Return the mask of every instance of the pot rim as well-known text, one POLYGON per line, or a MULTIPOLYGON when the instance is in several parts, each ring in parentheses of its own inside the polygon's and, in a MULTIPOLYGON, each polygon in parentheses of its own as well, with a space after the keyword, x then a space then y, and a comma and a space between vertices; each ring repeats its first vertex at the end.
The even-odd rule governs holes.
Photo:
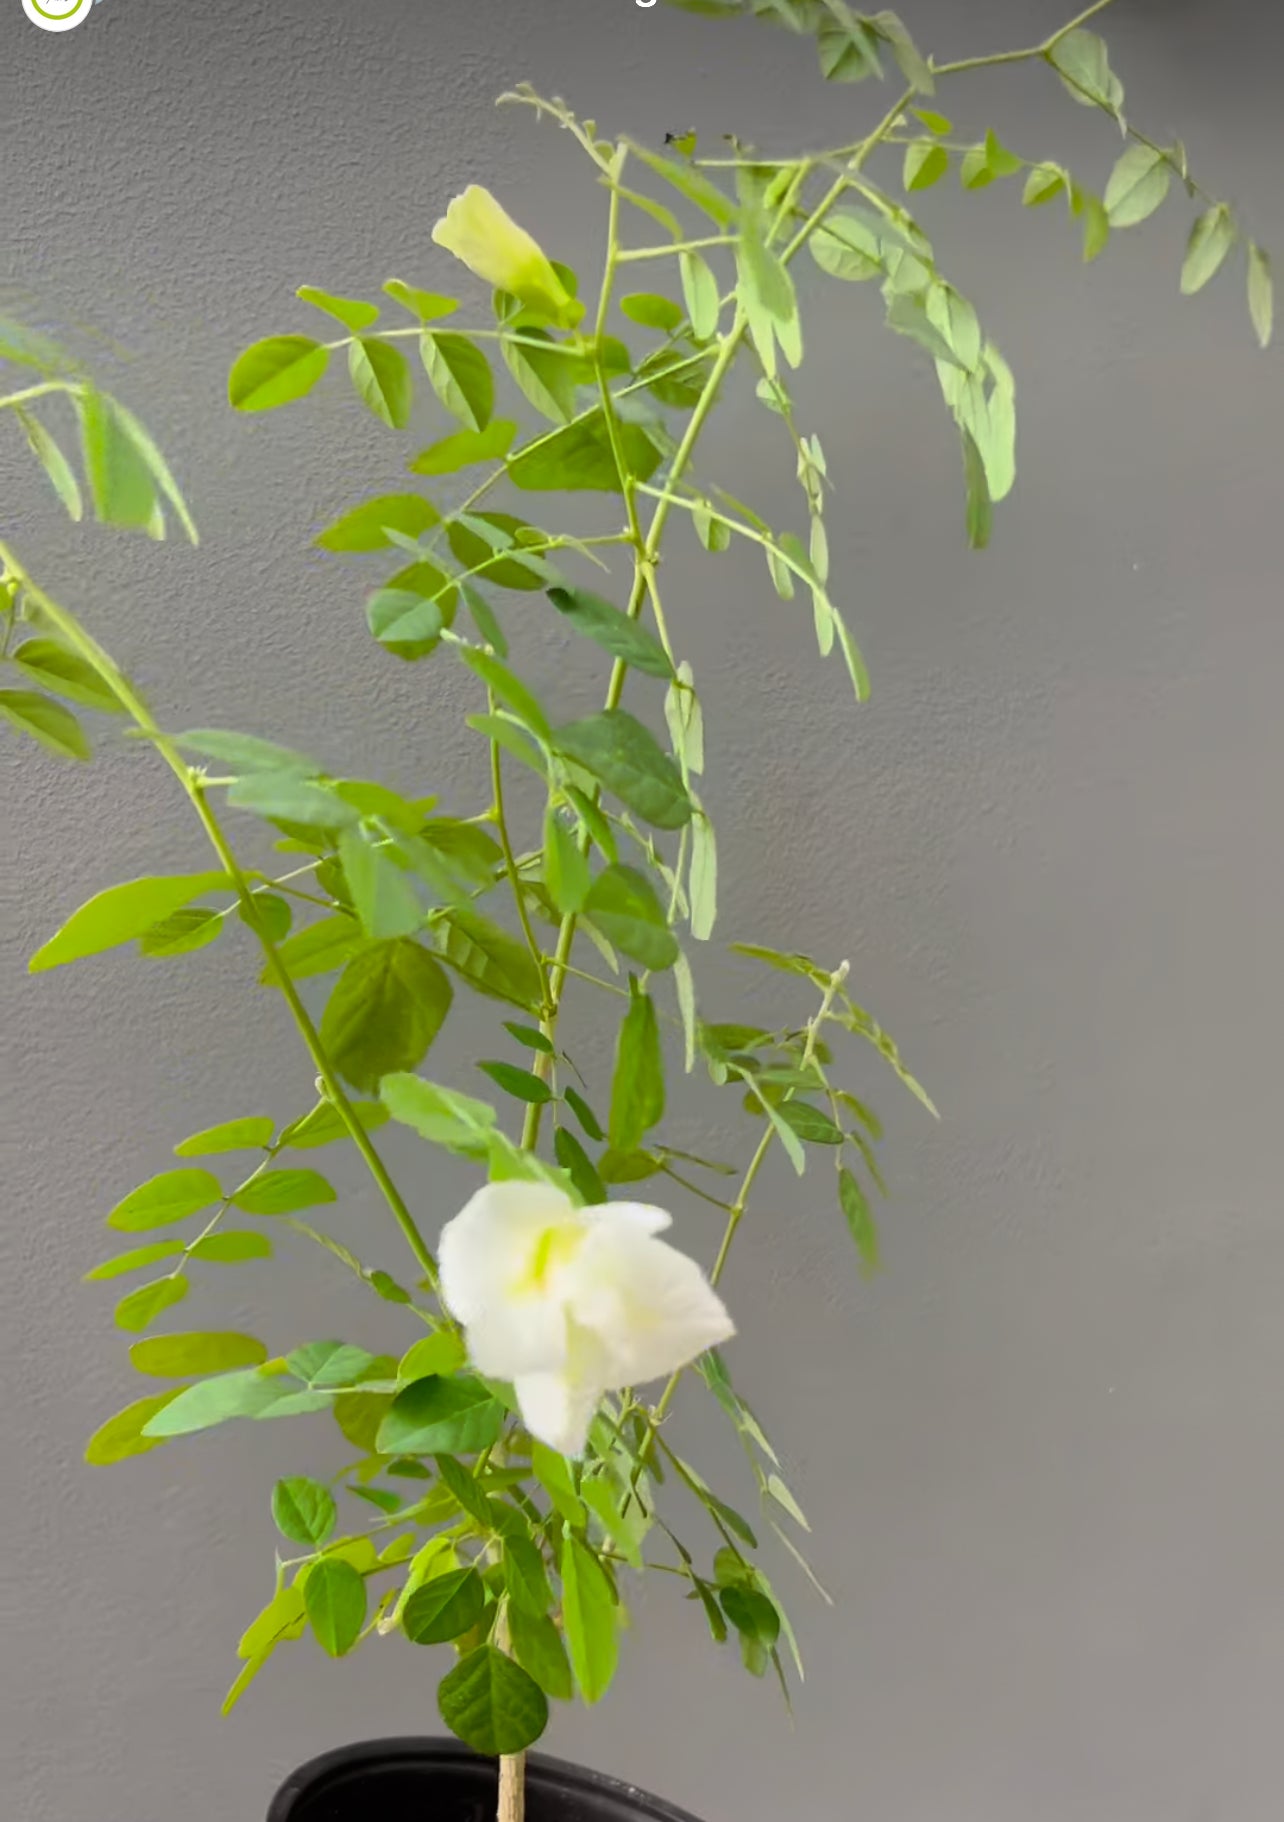
MULTIPOLYGON (((393 1736, 350 1743, 314 1757, 292 1772, 278 1789, 269 1808, 267 1822, 294 1822, 294 1807, 297 1801, 323 1785, 331 1774, 361 1770, 365 1766, 399 1761, 478 1770, 495 1770, 498 1761, 479 1754, 453 1738, 433 1736, 393 1736)), ((538 1753, 528 1753, 526 1774, 529 1785, 552 1792, 598 1793, 615 1797, 630 1805, 640 1822, 698 1822, 686 1811, 624 1780, 598 1770, 538 1753)))

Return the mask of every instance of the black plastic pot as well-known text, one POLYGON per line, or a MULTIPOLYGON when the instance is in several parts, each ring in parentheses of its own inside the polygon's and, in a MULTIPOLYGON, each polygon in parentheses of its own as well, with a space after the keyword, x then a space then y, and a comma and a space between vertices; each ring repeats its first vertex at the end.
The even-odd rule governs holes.
MULTIPOLYGON (((306 1764, 287 1779, 272 1802, 266 1822, 496 1822, 498 1780, 497 1761, 477 1756, 453 1739, 395 1738, 355 1744, 330 1752, 306 1764)), ((697 1822, 693 1817, 662 1800, 601 1773, 531 1753, 526 1768, 526 1822, 697 1822)))

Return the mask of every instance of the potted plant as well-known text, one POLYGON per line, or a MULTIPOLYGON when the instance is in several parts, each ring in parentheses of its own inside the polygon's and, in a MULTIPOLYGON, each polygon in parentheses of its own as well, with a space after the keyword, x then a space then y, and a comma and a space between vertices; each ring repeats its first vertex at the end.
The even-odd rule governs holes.
MULTIPOLYGON (((713 1643, 788 1689, 799 1646, 758 1546, 769 1530, 806 1578, 800 1505, 736 1380, 723 1276, 765 1158, 778 1147, 797 1173, 827 1167, 862 1270, 876 1267, 879 1119, 866 1096, 866 1058, 930 1104, 840 960, 739 941, 744 967, 783 970, 797 992, 794 1017, 772 1031, 702 1001, 691 962, 716 927, 717 847, 701 794, 707 748, 697 679, 682 654, 683 608, 661 571, 670 536, 695 534, 712 558, 738 540, 761 550, 764 577, 865 697, 869 680, 828 561, 826 454, 790 397, 805 345, 797 274, 841 285, 925 351, 960 437, 969 543, 981 548, 1014 477, 1014 376, 913 215, 914 194, 954 175, 965 192, 997 182, 1027 206, 1063 205, 1088 260, 1184 186, 1194 205, 1181 289, 1193 293, 1239 255, 1261 344, 1271 337, 1271 268, 1228 207, 1204 194, 1185 159, 1132 126, 1104 43, 1088 26, 1103 0, 1034 46, 942 64, 925 57, 895 14, 858 15, 836 0, 673 0, 705 14, 760 14, 815 39, 829 80, 891 79, 886 101, 848 144, 784 157, 673 134, 660 148, 615 138, 524 86, 510 96, 577 140, 605 223, 601 281, 586 287, 478 185, 445 206, 415 272, 470 299, 390 278, 382 303, 300 288, 328 327, 258 341, 231 368, 231 406, 255 414, 298 402, 342 363, 362 404, 396 435, 407 432, 418 361, 440 409, 439 435, 411 458, 405 491, 355 501, 315 542, 374 571, 365 619, 392 663, 462 665, 471 686, 465 733, 490 755, 487 801, 449 807, 349 774, 319 728, 315 756, 222 728, 177 731, 7 544, 1 544, 6 720, 65 758, 90 757, 77 708, 108 714, 174 775, 209 843, 206 867, 102 886, 31 957, 34 975, 130 942, 146 957, 184 957, 221 940, 257 946, 268 1016, 294 1020, 301 1078, 264 1106, 183 1137, 106 1216, 125 1246, 88 1275, 123 1288, 114 1316, 150 1389, 100 1426, 86 1453, 99 1466, 185 1440, 216 1424, 307 1416, 337 1424, 351 1454, 327 1482, 307 1474, 308 1430, 286 1427, 271 1508, 278 1548, 269 1597, 241 1636, 229 1710, 273 1657, 305 1638, 337 1658, 397 1636, 420 1648, 451 1741, 384 1741, 332 1754, 287 1781, 271 1822, 463 1813, 681 1822, 667 1805, 593 1774, 524 1756, 546 1730, 550 1702, 601 1699, 614 1675, 632 1577, 655 1568, 702 1614, 713 1643), (180 1309, 194 1274, 260 1269, 285 1234, 323 1249, 387 1308, 387 1351, 377 1356, 342 1340, 183 1330, 180 1309), (1101 195, 1060 165, 950 124, 940 90, 994 64, 1024 66, 1112 120, 1123 141, 1101 195), (733 387, 750 391, 800 493, 761 510, 730 498, 704 470, 701 435, 733 387), (406 1247, 402 1273, 373 1268, 325 1232, 327 1145, 355 1147, 406 1247), (572 720, 527 683, 509 637, 519 619, 581 635, 602 657, 602 709, 572 720), (684 1386, 713 1397, 740 1438, 760 1512, 748 1517, 672 1446, 663 1420, 684 1386), (431 1234, 382 1157, 380 1128, 393 1120, 470 1166, 475 1192, 431 1234), (739 1162, 687 1156, 663 1136, 672 1083, 698 1067, 725 1088, 748 1135, 739 1162), (443 1082, 431 1066, 433 1042, 464 993, 494 1005, 497 1035, 473 1075, 443 1082), (616 1033, 610 1075, 584 1082, 566 1053, 559 1020, 576 994, 616 1033), (680 1211, 692 1196, 717 1207, 724 1234, 706 1268, 689 1256, 680 1211), (270 867, 243 857, 247 818, 269 833, 278 857, 270 867), (599 503, 586 530, 574 507, 583 493, 599 503)), ((196 531, 175 480, 141 423, 47 339, 4 325, 0 359, 27 372, 2 398, 74 519, 86 488, 99 520, 158 534, 196 531), (81 476, 54 437, 60 400, 79 414, 81 476)))

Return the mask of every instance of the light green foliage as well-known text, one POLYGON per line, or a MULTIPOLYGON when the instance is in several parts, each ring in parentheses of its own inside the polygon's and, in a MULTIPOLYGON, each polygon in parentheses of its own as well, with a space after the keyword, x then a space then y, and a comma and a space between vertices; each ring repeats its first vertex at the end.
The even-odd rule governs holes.
MULTIPOLYGON (((265 985, 264 1018, 292 1018, 302 1039, 298 1077, 249 1114, 222 1096, 165 1168, 115 1203, 107 1227, 138 1239, 90 1270, 92 1282, 131 1279, 114 1310, 137 1372, 171 1384, 102 1422, 86 1458, 105 1466, 227 1423, 307 1416, 345 1450, 328 1484, 293 1471, 310 1457, 309 1431, 290 1429, 270 1516, 291 1551, 240 1644, 231 1708, 277 1649, 308 1632, 334 1658, 390 1631, 441 1653, 440 1714, 480 1752, 518 1753, 543 1732, 550 1699, 599 1701, 615 1674, 632 1577, 662 1567, 751 1675, 802 1676, 797 1639, 758 1550, 775 1542, 824 1597, 798 1545, 809 1524, 779 1456, 717 1351, 692 1372, 733 1428, 756 1505, 748 1517, 671 1448, 662 1424, 680 1381, 607 1395, 582 1460, 568 1461, 525 1432, 512 1388, 481 1377, 440 1297, 430 1240, 444 1218, 437 1166, 558 1188, 587 1205, 636 1194, 726 1222, 709 1271, 719 1281, 764 1167, 796 1173, 809 1206, 817 1170, 837 1177, 820 1198, 850 1234, 860 1274, 879 1268, 880 1122, 863 1095, 871 1064, 935 1110, 886 1031, 848 992, 848 966, 757 943, 733 943, 734 972, 770 1027, 706 1003, 691 960, 719 927, 716 815, 747 827, 743 789, 718 766, 726 706, 708 718, 684 649, 703 602, 684 565, 755 545, 744 587, 773 591, 788 635, 840 656, 860 702, 872 687, 846 612, 862 601, 823 447, 791 397, 816 287, 838 283, 853 322, 905 368, 931 365, 961 450, 966 538, 984 548, 1016 476, 1016 380, 974 302, 912 212, 928 189, 934 222, 977 207, 1037 208, 1061 200, 1085 260, 1186 192, 1195 203, 1179 288, 1196 294, 1242 249, 1250 326, 1264 347, 1274 326, 1270 259, 1229 208, 1194 181, 1184 152, 1136 129, 1092 10, 1038 44, 950 64, 928 58, 897 15, 824 0, 669 0, 705 15, 762 18, 813 42, 826 80, 885 85, 841 148, 766 156, 680 132, 658 149, 615 140, 524 86, 505 99, 556 120, 585 155, 584 207, 603 198, 603 290, 555 317, 498 290, 488 309, 396 278, 370 288, 384 303, 302 285, 286 332, 258 341, 232 364, 228 399, 244 415, 296 405, 320 386, 382 427, 393 465, 292 534, 319 547, 387 662, 450 669, 423 673, 396 788, 346 771, 324 709, 313 715, 315 758, 258 734, 215 728, 169 736, 125 675, 0 540, 0 719, 58 757, 87 761, 96 742, 79 717, 107 715, 172 772, 211 846, 207 868, 69 885, 68 902, 99 887, 30 958, 33 974, 115 950, 195 969, 208 943, 265 985), (234 1328, 158 1327, 225 1268, 289 1270, 298 1247, 313 1247, 380 1301, 387 1355, 338 1339, 261 1341, 234 1328), (1101 195, 1039 147, 1011 147, 972 115, 968 70, 1010 64, 1108 118, 1101 195), (709 468, 705 428, 731 396, 762 412, 755 434, 781 463, 769 511, 728 495, 709 468), (739 1166, 690 1155, 670 1144, 678 1059, 724 1090, 728 1149, 743 1136, 739 1166), (475 1066, 447 1083, 419 1073, 460 998, 494 1026, 475 1066), (349 1145, 372 1185, 338 1239, 324 1228, 339 1195, 301 1152, 349 1145), (584 1081, 572 1056, 595 1007, 615 1052, 584 1081), (542 643, 598 679, 597 707, 567 695, 542 643), (438 768, 456 710, 479 766, 438 768), (476 800, 436 802, 444 777, 485 777, 476 800), (382 1148, 390 1160, 429 1147, 400 1188, 382 1148), (948 84, 959 132, 929 99, 948 84), (260 835, 254 865, 237 855, 244 829, 260 835), (540 524, 510 509, 537 498, 540 524), (412 406, 429 428, 408 442, 412 406)), ((0 319, 1 399, 64 510, 161 537, 169 521, 196 535, 174 478, 143 425, 50 342, 0 319)), ((846 354, 821 385, 849 405, 861 396, 846 354)), ((422 275, 449 283, 457 269, 432 248, 422 275)), ((580 294, 576 275, 551 262, 566 298, 580 294)))

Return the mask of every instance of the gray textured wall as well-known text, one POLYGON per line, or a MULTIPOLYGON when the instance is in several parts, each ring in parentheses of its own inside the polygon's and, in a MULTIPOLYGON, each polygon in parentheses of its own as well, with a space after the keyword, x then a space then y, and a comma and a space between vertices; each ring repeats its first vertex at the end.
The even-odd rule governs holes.
MULTIPOLYGON (((858 1814, 875 1822, 1266 1822, 1280 1813, 1278 1688, 1284 1675, 1284 1231, 1278 1193, 1281 854, 1280 363, 1253 350, 1235 278, 1186 303, 1175 289, 1185 213, 1177 203, 1085 274, 1063 219, 998 194, 929 196, 922 213, 1021 376, 1021 477, 987 556, 963 549, 956 447, 921 359, 877 330, 871 296, 809 281, 814 354, 798 388, 839 484, 834 566, 876 679, 872 705, 856 713, 837 664, 818 670, 806 617, 777 604, 756 564, 677 538, 667 577, 679 636, 707 692, 729 933, 852 957, 856 980, 943 1104, 939 1128, 868 1074, 891 1124, 886 1275, 859 1282, 821 1169, 802 1186, 773 1168, 731 1270, 739 1376, 784 1446, 838 1613, 793 1590, 811 1671, 791 1732, 773 1697, 712 1656, 693 1611, 649 1593, 618 1685, 598 1714, 558 1717, 552 1747, 658 1787, 714 1822, 858 1814)), ((355 572, 307 551, 309 531, 359 496, 395 485, 406 445, 363 419, 339 388, 282 417, 236 422, 222 403, 227 359, 256 335, 303 324, 299 282, 361 292, 390 273, 449 286, 457 276, 427 239, 441 201, 468 180, 487 180, 565 258, 593 258, 600 202, 565 137, 490 99, 523 75, 638 135, 689 125, 797 146, 872 118, 874 93, 821 90, 805 45, 618 0, 108 1, 83 30, 46 38, 3 3, 4 280, 28 311, 110 337, 104 369, 151 422, 190 488, 206 540, 199 554, 66 527, 9 435, 0 451, 5 520, 46 582, 87 615, 173 723, 237 725, 320 748, 330 760, 463 800, 475 771, 456 738, 462 686, 447 668, 398 667, 367 640, 355 572)), ((105 1294, 78 1282, 103 1251, 102 1213, 206 1118, 301 1108, 311 1076, 240 943, 166 966, 119 955, 28 981, 24 957, 89 892, 122 877, 202 863, 200 839, 158 766, 116 741, 83 773, 6 747, 0 997, 4 1010, 3 1527, 4 1812, 22 1822, 252 1822, 291 1765, 342 1739, 432 1728, 432 1663, 393 1640, 334 1667, 306 1643, 277 1658, 233 1720, 217 1716, 238 1630, 271 1581, 271 1473, 331 1459, 313 1431, 242 1427, 105 1472, 80 1465, 85 1435, 137 1390, 105 1294)), ((1278 17, 1257 3, 1124 4, 1111 31, 1137 119, 1186 138, 1197 167, 1281 247, 1278 17)), ((223 1274, 186 1312, 290 1341, 331 1332, 376 1341, 379 1309, 302 1251, 283 1269, 223 1274)), ((1105 177, 1112 135, 1033 69, 957 87, 949 111, 1105 177)), ((1028 41, 1062 19, 1056 0, 905 0, 918 37, 941 56, 1028 41)), ((772 422, 737 400, 709 440, 704 466, 742 496, 795 508, 772 422)), ((541 626, 531 663, 572 710, 599 692, 592 658, 541 626)), ((390 1146, 430 1229, 455 1206, 463 1183, 407 1141, 390 1146)), ((343 1230, 392 1263, 377 1200, 348 1161, 343 1230)), ((720 1149, 732 1142, 729 1108, 695 1094, 677 1129, 720 1149)), ((734 1475, 735 1451, 689 1411, 687 1431, 734 1475)), ((733 971, 710 956, 711 1004, 729 1006, 733 971)), ((705 1217, 685 1211, 686 1243, 708 1245, 705 1217)))

